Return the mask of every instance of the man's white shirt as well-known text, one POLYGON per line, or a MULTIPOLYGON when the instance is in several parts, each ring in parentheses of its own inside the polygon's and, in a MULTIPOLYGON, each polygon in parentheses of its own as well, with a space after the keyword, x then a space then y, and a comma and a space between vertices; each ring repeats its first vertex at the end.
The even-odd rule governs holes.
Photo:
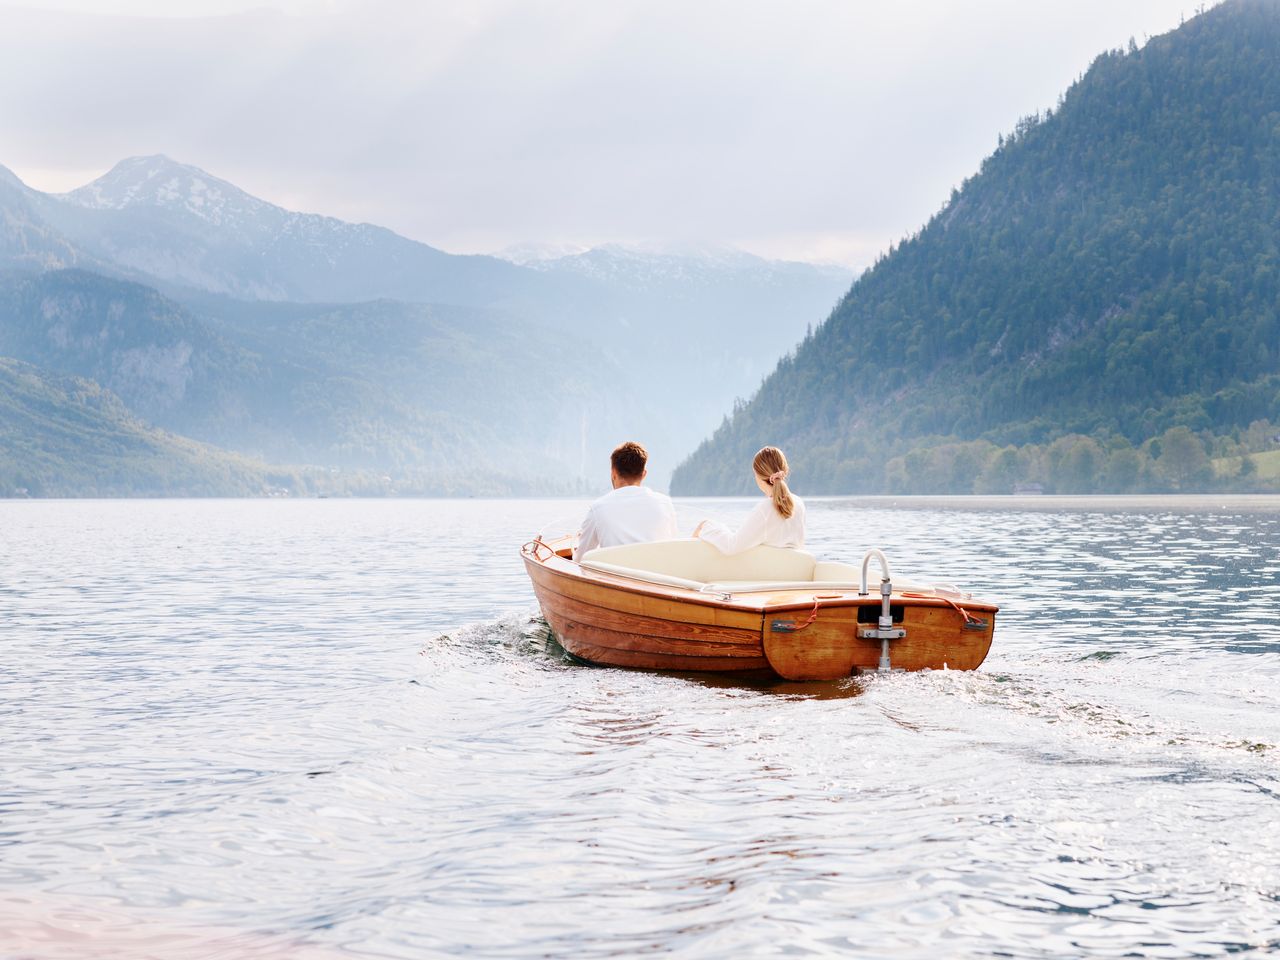
POLYGON ((595 501, 588 510, 580 531, 578 545, 574 552, 575 561, 594 548, 650 541, 674 539, 678 536, 674 506, 669 497, 642 486, 626 485, 614 489, 595 501))

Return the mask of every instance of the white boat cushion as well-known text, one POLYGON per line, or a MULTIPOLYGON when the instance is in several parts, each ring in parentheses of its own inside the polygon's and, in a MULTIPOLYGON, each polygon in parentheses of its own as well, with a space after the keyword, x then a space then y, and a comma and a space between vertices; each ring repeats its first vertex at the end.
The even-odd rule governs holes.
MULTIPOLYGON (((583 557, 581 565, 586 568, 661 584, 712 593, 745 593, 803 589, 819 591, 859 591, 861 568, 852 564, 828 561, 816 562, 812 555, 800 550, 759 546, 734 556, 725 556, 714 547, 700 540, 683 539, 635 544, 592 550, 583 557)), ((893 586, 895 593, 911 593, 966 601, 971 596, 950 585, 927 585, 895 580, 893 586)), ((868 593, 879 597, 878 570, 869 571, 868 593)))
POLYGON ((726 556, 713 546, 696 538, 623 545, 592 550, 582 558, 584 566, 591 567, 597 563, 615 568, 627 568, 705 584, 728 581, 770 582, 775 581, 810 581, 814 579, 815 557, 802 550, 764 546, 757 546, 737 555, 726 556))
MULTIPOLYGON (((820 561, 815 565, 814 580, 850 582, 859 583, 861 574, 860 567, 853 564, 830 561, 820 561)), ((869 571, 869 577, 875 579, 878 586, 878 570, 869 571)))
POLYGON ((580 565, 587 569, 669 586, 673 586, 701 592, 705 590, 707 586, 704 582, 656 572, 621 566, 598 560, 584 558, 580 565))

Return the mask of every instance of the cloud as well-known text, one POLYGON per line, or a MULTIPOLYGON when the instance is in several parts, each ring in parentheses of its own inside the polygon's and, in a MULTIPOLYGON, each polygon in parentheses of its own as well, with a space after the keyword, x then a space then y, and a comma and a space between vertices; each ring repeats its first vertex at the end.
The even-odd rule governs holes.
POLYGON ((1182 5, 1165 0, 1045 2, 994 0, 963 6, 940 0, 904 0, 895 3, 615 0, 608 3, 505 0, 412 3, 387 0, 257 3, 207 0, 182 8, 199 16, 161 16, 167 4, 135 0, 103 15, 98 4, 66 2, 42 8, 0 7, 0 162, 33 180, 65 186, 74 173, 107 168, 124 156, 160 152, 200 166, 281 205, 381 224, 450 250, 482 250, 522 241, 585 242, 632 239, 748 243, 769 251, 828 249, 857 259, 920 226, 1021 115, 1050 106, 1098 52, 1176 26, 1182 5))

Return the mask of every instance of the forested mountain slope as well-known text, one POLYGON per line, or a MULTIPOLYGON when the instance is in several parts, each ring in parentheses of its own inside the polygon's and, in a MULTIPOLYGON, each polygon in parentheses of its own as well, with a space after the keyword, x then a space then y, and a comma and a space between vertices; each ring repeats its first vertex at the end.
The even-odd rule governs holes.
MULTIPOLYGON (((585 342, 572 345, 494 311, 388 301, 359 304, 236 304, 226 311, 212 303, 199 315, 148 287, 79 270, 0 273, 0 355, 33 365, 42 376, 78 377, 99 385, 140 422, 271 463, 305 464, 388 477, 387 485, 404 492, 495 494, 572 492, 582 473, 582 410, 606 411, 625 376, 585 342), (530 369, 570 370, 553 389, 530 369), (573 367, 582 356, 592 360, 580 374, 573 367)), ((55 460, 75 466, 70 447, 62 443, 55 460)), ((28 447, 38 449, 41 437, 32 435, 28 447)))
MULTIPOLYGON (((293 493, 305 489, 305 481, 296 471, 274 470, 261 463, 154 429, 136 419, 116 396, 93 381, 48 373, 23 362, 0 357, 0 496, 142 496, 185 495, 262 496, 287 489, 293 493)), ((318 477, 329 488, 328 476, 318 477)))
POLYGON ((829 318, 781 362, 753 399, 740 409, 676 472, 672 490, 684 493, 747 491, 743 465, 762 443, 778 443, 791 454, 806 491, 973 492, 1037 480, 1051 489, 1135 489, 1145 484, 1190 489, 1193 475, 1159 467, 1162 437, 1174 427, 1197 437, 1205 454, 1229 452, 1251 423, 1280 422, 1280 4, 1270 0, 1228 0, 1165 36, 1102 55, 1047 115, 1025 119, 918 234, 900 243, 859 279, 829 318))

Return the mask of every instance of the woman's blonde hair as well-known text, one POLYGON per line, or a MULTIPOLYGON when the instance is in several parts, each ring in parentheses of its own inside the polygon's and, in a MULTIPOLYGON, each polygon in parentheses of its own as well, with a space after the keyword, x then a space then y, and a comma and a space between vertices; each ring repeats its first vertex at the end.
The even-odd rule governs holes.
POLYGON ((794 501, 785 480, 789 472, 789 467, 785 456, 780 449, 772 446, 766 446, 757 453, 753 461, 753 469, 757 476, 771 487, 774 507, 783 518, 790 518, 794 511, 794 501))

